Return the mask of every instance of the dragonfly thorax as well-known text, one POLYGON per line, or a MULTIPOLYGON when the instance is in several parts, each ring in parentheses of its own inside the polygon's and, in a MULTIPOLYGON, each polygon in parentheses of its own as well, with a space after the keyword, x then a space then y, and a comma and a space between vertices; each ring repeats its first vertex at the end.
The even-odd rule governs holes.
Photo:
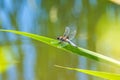
POLYGON ((61 36, 56 39, 63 41, 66 41, 70 38, 67 36, 61 36))

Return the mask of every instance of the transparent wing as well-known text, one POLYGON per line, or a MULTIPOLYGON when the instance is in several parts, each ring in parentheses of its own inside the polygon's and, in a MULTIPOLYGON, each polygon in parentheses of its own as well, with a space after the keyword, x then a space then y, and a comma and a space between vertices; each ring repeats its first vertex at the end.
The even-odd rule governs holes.
POLYGON ((65 31, 63 36, 68 36, 70 32, 70 28, 68 26, 67 28, 66 26, 65 31))
POLYGON ((72 29, 69 35, 69 39, 71 40, 75 37, 76 33, 76 29, 73 30, 72 29))

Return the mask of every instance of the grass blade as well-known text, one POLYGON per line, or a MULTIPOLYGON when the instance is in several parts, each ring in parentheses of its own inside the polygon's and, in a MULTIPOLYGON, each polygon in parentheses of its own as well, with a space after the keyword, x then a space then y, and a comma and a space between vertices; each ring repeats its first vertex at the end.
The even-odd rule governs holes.
POLYGON ((55 67, 64 68, 65 69, 78 71, 83 73, 87 74, 98 77, 111 80, 120 80, 120 74, 110 73, 97 71, 87 70, 75 68, 65 67, 57 65, 55 65, 55 67))
MULTIPOLYGON (((68 44, 65 46, 61 46, 63 45, 59 44, 59 41, 55 39, 47 38, 49 37, 40 36, 35 34, 24 32, 12 30, 0 30, 0 31, 9 32, 21 35, 34 39, 42 42, 47 44, 51 46, 53 46, 66 51, 74 53, 80 55, 84 56, 88 58, 93 59, 97 61, 107 63, 105 64, 115 65, 120 67, 120 62, 114 59, 100 54, 89 50, 78 47, 70 46, 72 45, 68 44)), ((66 44, 65 42, 64 44, 66 44)))

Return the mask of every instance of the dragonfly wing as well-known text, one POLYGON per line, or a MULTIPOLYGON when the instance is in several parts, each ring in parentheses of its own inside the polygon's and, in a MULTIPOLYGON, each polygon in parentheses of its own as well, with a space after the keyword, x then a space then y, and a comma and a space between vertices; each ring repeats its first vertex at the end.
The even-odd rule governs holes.
POLYGON ((73 30, 72 29, 69 35, 69 39, 71 40, 75 37, 76 33, 76 29, 73 30))
POLYGON ((70 28, 68 26, 67 28, 66 26, 65 31, 63 36, 68 36, 70 32, 70 28))

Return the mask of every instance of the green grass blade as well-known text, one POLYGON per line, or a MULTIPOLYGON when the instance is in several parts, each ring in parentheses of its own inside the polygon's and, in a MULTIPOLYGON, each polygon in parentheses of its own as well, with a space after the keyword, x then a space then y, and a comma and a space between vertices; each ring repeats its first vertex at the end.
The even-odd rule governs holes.
MULTIPOLYGON (((47 38, 49 37, 40 36, 35 34, 24 32, 12 30, 0 30, 0 31, 9 32, 21 35, 34 39, 40 41, 49 45, 52 46, 56 47, 60 49, 65 50, 69 52, 70 52, 80 55, 87 57, 91 59, 93 59, 97 61, 107 63, 105 64, 115 65, 120 67, 120 62, 116 60, 106 56, 100 54, 95 52, 93 52, 89 50, 78 47, 70 46, 72 45, 68 44, 65 46, 61 46, 63 45, 59 44, 59 41, 55 39, 47 38)), ((65 42, 64 44, 66 44, 65 42)))
POLYGON ((57 65, 55 65, 55 67, 64 68, 65 69, 78 71, 83 73, 87 74, 98 77, 103 78, 109 80, 120 80, 120 74, 110 73, 97 71, 87 70, 75 68, 65 67, 57 65))

